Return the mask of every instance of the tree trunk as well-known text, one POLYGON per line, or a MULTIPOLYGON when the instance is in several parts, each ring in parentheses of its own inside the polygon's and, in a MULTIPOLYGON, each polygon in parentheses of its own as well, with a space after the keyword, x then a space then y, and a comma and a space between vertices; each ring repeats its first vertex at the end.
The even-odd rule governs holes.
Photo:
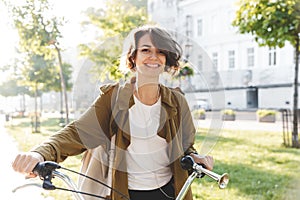
POLYGON ((38 133, 40 132, 39 127, 40 129, 39 124, 40 126, 39 122, 38 107, 37 97, 38 95, 38 84, 39 83, 35 82, 35 112, 34 119, 32 121, 34 128, 34 133, 38 133))
POLYGON ((295 65, 294 90, 293 109, 293 124, 292 141, 292 147, 298 148, 300 147, 298 137, 298 99, 298 80, 299 62, 299 36, 296 42, 295 53, 296 54, 295 58, 295 65))
POLYGON ((63 75, 62 61, 60 51, 60 50, 54 43, 54 45, 56 49, 57 50, 59 63, 60 71, 61 84, 62 90, 64 97, 65 103, 66 117, 66 121, 65 121, 67 125, 69 122, 69 116, 68 103, 67 96, 66 87, 63 75))
POLYGON ((22 101, 23 109, 24 113, 25 113, 27 109, 26 108, 26 102, 25 95, 23 92, 22 97, 22 101))
POLYGON ((21 117, 24 117, 25 115, 25 95, 23 94, 21 94, 20 101, 20 113, 21 117))
POLYGON ((43 97, 42 99, 43 93, 41 93, 40 98, 40 117, 42 117, 43 107, 43 97))
POLYGON ((63 93, 61 89, 60 94, 60 119, 59 123, 61 124, 65 124, 65 121, 63 117, 63 93))

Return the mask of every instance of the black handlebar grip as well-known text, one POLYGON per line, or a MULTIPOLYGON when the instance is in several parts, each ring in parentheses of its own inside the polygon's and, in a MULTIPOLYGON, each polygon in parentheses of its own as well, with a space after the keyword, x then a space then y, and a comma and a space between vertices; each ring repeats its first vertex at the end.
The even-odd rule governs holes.
POLYGON ((32 172, 37 175, 39 175, 41 170, 41 163, 37 163, 35 167, 33 168, 32 172))
POLYGON ((34 173, 42 177, 43 177, 50 174, 56 169, 62 168, 60 167, 61 166, 56 163, 57 162, 48 161, 44 161, 46 162, 41 162, 36 165, 33 170, 34 173))
POLYGON ((181 162, 181 167, 185 170, 190 170, 192 169, 194 164, 194 160, 191 156, 187 155, 187 156, 182 157, 181 162))
POLYGON ((53 185, 51 181, 53 176, 52 177, 52 172, 56 169, 57 169, 61 168, 57 163, 49 161, 47 161, 39 163, 34 167, 33 172, 38 175, 44 180, 43 183, 43 188, 47 190, 52 190, 56 189, 54 185, 53 185))
MULTIPOLYGON (((194 171, 193 167, 195 163, 194 159, 191 156, 187 155, 183 157, 182 156, 181 163, 180 161, 181 165, 181 166, 184 170, 188 170, 190 174, 193 169, 194 171)), ((198 175, 200 179, 201 178, 205 176, 205 175, 206 174, 202 173, 198 175)), ((204 164, 199 164, 204 168, 206 168, 204 164)))

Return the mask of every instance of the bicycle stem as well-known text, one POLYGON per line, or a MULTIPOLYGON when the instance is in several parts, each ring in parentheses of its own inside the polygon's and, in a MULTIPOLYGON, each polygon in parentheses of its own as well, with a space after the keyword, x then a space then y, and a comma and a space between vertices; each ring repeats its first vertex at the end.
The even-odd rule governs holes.
POLYGON ((188 178, 182 188, 176 199, 177 200, 183 200, 190 186, 196 177, 197 177, 198 173, 194 171, 188 178))

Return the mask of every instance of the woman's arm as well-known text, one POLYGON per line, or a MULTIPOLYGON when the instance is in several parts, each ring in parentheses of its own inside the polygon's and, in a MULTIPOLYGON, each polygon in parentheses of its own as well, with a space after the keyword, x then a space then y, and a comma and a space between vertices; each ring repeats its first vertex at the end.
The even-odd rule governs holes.
POLYGON ((88 110, 78 119, 68 125, 37 147, 32 150, 39 153, 45 158, 43 159, 57 162, 61 162, 69 156, 77 155, 83 152, 87 149, 91 149, 96 147, 100 145, 105 145, 110 143, 109 131, 109 127, 111 112, 111 94, 113 87, 109 87, 105 86, 105 88, 100 88, 102 89, 102 93, 96 100, 88 110))
POLYGON ((41 162, 46 160, 50 161, 61 162, 69 156, 80 154, 88 148, 92 148, 106 143, 109 139, 108 134, 109 136, 109 121, 111 110, 111 95, 110 91, 112 90, 113 86, 108 87, 106 85, 101 94, 90 108, 77 120, 69 124, 61 130, 47 139, 47 140, 38 146, 33 148, 30 152, 20 152, 15 158, 12 164, 13 169, 22 173, 30 173, 38 162, 41 162))

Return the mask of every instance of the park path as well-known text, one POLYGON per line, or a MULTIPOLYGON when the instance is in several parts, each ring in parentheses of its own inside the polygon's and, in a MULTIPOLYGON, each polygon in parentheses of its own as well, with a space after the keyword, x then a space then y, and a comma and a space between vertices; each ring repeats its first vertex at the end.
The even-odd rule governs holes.
MULTIPOLYGON (((22 200, 26 199, 35 200, 45 200, 46 198, 42 196, 42 189, 33 186, 24 188, 17 191, 13 193, 12 190, 26 182, 23 174, 17 173, 12 169, 11 164, 15 156, 18 152, 17 143, 13 139, 6 131, 5 127, 5 120, 4 115, 0 115, 0 141, 1 163, 1 179, 0 183, 1 193, 0 199, 5 200, 22 200)), ((34 180, 28 180, 31 182, 34 180)))
POLYGON ((261 131, 267 131, 282 132, 283 130, 282 126, 282 121, 277 121, 274 123, 262 123, 255 120, 243 120, 227 121, 223 121, 219 119, 208 119, 204 120, 196 120, 195 125, 202 128, 210 128, 217 127, 223 130, 225 129, 234 130, 251 130, 256 131, 254 130, 261 131))

